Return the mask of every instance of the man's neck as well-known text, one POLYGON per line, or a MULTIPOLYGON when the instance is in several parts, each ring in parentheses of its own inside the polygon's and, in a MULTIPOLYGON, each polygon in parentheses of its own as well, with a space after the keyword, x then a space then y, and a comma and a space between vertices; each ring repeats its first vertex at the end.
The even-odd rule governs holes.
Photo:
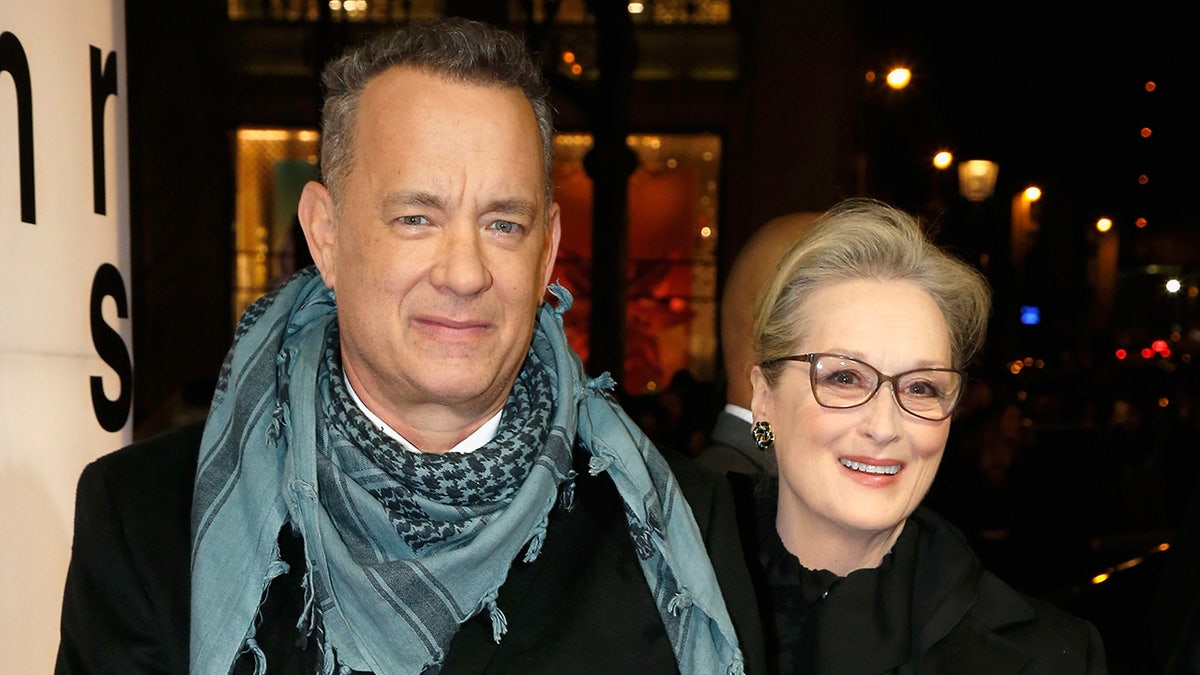
POLYGON ((498 410, 481 421, 472 425, 449 425, 446 431, 435 429, 423 431, 414 427, 404 427, 387 422, 362 399, 347 376, 344 381, 351 398, 372 424, 385 434, 400 442, 402 446, 413 452, 439 454, 450 452, 472 452, 488 442, 494 437, 499 426, 502 410, 498 410))

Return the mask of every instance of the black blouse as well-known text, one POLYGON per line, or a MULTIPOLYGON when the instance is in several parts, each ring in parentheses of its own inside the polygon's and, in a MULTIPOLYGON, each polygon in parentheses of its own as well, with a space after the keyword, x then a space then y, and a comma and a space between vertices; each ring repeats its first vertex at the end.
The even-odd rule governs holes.
POLYGON ((783 545, 772 523, 761 531, 760 555, 768 591, 776 643, 772 646, 779 659, 780 674, 871 673, 892 673, 909 659, 912 641, 911 594, 918 536, 915 527, 906 527, 878 568, 857 570, 842 578, 829 570, 807 570, 783 545))

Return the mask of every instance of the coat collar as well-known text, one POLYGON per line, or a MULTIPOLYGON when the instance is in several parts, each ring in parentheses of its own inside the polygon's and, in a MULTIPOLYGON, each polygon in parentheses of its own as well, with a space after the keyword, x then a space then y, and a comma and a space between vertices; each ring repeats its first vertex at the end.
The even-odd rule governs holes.
MULTIPOLYGON (((925 656, 937 644, 939 654, 969 654, 973 669, 977 663, 988 673, 1016 673, 1030 657, 1026 650, 1016 643, 1003 637, 1002 629, 1036 620, 1036 612, 1027 599, 984 569, 961 533, 954 526, 922 506, 909 519, 910 526, 917 526, 920 536, 914 583, 914 625, 918 651, 925 656)), ((921 671, 937 670, 924 663, 921 671)))

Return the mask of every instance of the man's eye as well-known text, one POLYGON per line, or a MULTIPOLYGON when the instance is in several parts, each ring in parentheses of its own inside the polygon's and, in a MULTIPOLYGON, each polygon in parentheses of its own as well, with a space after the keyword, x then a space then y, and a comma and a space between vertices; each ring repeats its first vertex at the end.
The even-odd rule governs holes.
POLYGON ((424 216, 416 215, 410 216, 402 216, 398 218, 398 223, 405 225, 423 225, 428 223, 427 219, 424 216))
POLYGON ((507 234, 518 233, 521 229, 521 225, 518 224, 511 221, 497 220, 492 223, 492 228, 497 231, 507 234))

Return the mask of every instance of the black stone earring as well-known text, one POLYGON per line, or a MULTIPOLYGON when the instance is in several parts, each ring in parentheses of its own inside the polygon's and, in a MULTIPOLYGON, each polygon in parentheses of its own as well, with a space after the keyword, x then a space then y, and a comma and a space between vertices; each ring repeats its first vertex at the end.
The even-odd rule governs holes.
POLYGON ((775 436, 769 422, 761 420, 753 423, 751 433, 759 450, 765 452, 769 450, 773 445, 775 440, 775 436))

